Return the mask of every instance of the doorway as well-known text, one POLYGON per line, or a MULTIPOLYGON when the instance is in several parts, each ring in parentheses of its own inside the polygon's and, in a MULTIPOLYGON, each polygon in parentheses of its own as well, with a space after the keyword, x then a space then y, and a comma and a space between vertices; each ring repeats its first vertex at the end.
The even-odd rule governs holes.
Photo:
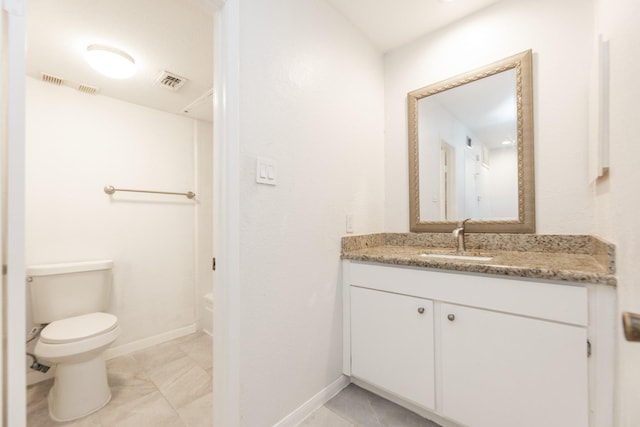
POLYGON ((440 218, 443 220, 454 220, 457 218, 456 211, 456 186, 455 163, 455 148, 445 141, 441 141, 440 160, 440 218))
POLYGON ((104 1, 62 0, 57 2, 35 1, 28 3, 27 112, 28 129, 27 142, 27 240, 31 249, 27 252, 27 264, 105 257, 114 258, 114 285, 112 309, 116 313, 125 332, 109 357, 130 354, 199 330, 204 313, 202 296, 212 291, 212 186, 213 164, 212 85, 213 29, 213 11, 205 0, 174 0, 104 1), (133 80, 113 81, 94 75, 81 58, 66 56, 83 51, 89 43, 114 44, 135 57, 139 72, 133 80), (195 191, 195 201, 170 196, 105 194, 102 190, 105 185, 146 190, 195 191), (163 87, 159 77, 166 71, 184 83, 179 89, 163 87), (162 63, 164 48, 178 48, 167 63, 162 63), (189 22, 179 21, 186 16, 189 22))

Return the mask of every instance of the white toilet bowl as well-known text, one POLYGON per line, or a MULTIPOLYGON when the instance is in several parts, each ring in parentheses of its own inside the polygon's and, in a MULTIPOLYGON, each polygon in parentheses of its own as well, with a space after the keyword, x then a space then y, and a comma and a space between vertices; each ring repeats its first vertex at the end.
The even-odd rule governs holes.
POLYGON ((100 409, 110 401, 111 393, 107 381, 106 367, 103 355, 104 350, 116 340, 121 333, 117 317, 109 313, 96 312, 58 320, 50 323, 42 330, 34 351, 36 356, 40 359, 57 365, 55 375, 54 384, 48 395, 49 411, 50 417, 56 421, 68 421, 82 417, 100 409))

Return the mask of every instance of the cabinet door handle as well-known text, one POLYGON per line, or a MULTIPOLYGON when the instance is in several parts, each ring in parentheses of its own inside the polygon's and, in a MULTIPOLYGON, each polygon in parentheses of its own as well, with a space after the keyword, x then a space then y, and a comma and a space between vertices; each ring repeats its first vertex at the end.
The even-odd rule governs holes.
POLYGON ((455 319, 455 315, 453 314, 448 314, 447 317, 449 321, 454 321, 455 319))
POLYGON ((425 310, 424 307, 419 307, 417 311, 419 312, 417 313, 423 314, 425 310))

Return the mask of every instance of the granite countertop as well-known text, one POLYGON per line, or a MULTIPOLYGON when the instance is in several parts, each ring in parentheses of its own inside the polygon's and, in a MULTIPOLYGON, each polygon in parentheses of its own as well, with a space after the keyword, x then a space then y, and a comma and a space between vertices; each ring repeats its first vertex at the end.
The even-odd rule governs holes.
POLYGON ((583 235, 469 234, 465 236, 467 250, 464 255, 492 256, 490 261, 431 258, 421 255, 425 253, 455 254, 453 237, 448 233, 382 233, 360 236, 350 236, 342 238, 342 259, 358 261, 478 273, 550 280, 603 284, 615 286, 617 282, 615 275, 615 246, 596 237, 583 235))

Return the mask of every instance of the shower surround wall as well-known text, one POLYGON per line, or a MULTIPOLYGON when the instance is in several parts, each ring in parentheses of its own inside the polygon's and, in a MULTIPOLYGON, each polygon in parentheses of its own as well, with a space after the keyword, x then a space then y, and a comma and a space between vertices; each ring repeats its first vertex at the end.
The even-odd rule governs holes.
MULTIPOLYGON (((131 349, 141 340, 156 339, 193 328, 196 321, 196 271, 203 261, 195 258, 211 238, 211 219, 196 247, 196 223, 206 223, 206 214, 200 203, 179 196, 120 193, 109 196, 102 191, 106 185, 124 188, 177 191, 196 191, 199 197, 210 197, 212 181, 198 183, 198 175, 211 176, 210 167, 197 154, 211 153, 211 124, 99 96, 90 96, 66 87, 58 87, 27 78, 26 238, 26 264, 36 264, 105 258, 114 259, 114 284, 110 311, 118 316, 123 332, 114 347, 128 344, 131 349)), ((209 259, 210 253, 201 256, 209 259)))

